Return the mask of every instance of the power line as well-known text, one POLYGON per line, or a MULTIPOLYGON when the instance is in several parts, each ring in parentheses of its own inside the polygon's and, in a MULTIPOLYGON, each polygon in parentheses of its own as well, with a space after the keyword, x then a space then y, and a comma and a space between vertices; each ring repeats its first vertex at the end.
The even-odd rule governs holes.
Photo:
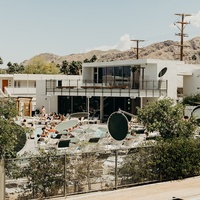
POLYGON ((189 24, 189 22, 184 21, 185 17, 192 16, 189 14, 174 14, 180 16, 181 16, 181 21, 178 21, 174 23, 180 31, 180 33, 174 35, 180 36, 181 38, 180 45, 176 45, 180 47, 180 54, 177 55, 180 55, 180 59, 182 62, 183 58, 183 47, 187 47, 183 45, 183 39, 184 37, 188 37, 188 35, 184 33, 184 29, 187 24, 189 24), (180 24, 181 26, 180 28, 177 24, 180 24))
POLYGON ((136 58, 139 59, 139 42, 144 42, 144 40, 129 40, 132 41, 136 42, 136 48, 132 48, 135 49, 136 49, 136 58))

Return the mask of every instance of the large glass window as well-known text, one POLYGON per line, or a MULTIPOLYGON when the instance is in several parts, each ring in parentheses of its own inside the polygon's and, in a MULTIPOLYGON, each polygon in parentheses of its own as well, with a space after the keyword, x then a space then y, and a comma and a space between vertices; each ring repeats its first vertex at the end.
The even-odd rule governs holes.
POLYGON ((124 82, 128 81, 128 79, 130 76, 130 66, 119 66, 115 67, 116 66, 112 67, 109 67, 103 68, 103 82, 115 82, 113 83, 120 82, 124 82))

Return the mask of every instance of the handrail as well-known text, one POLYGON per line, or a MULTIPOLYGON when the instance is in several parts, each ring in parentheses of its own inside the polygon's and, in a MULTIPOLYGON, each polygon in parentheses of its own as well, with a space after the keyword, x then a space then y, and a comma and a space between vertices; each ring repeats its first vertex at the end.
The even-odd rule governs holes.
MULTIPOLYGON (((0 89, 0 93, 3 97, 7 97, 8 96, 1 90, 3 89, 0 89)), ((9 96, 10 96, 12 95, 7 95, 9 96)), ((6 89, 6 91, 7 91, 7 90, 6 89)))

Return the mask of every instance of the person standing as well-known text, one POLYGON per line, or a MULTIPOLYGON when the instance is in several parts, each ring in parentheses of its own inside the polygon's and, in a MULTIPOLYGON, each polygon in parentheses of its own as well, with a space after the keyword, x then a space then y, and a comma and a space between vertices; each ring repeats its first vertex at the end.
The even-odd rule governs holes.
POLYGON ((41 116, 41 117, 45 117, 46 115, 46 110, 44 106, 43 105, 40 112, 41 116))

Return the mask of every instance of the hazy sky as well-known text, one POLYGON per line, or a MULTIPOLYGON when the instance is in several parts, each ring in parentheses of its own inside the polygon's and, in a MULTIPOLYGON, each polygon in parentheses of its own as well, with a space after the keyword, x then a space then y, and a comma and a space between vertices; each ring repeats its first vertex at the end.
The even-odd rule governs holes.
POLYGON ((156 42, 168 40, 180 41, 180 37, 174 35, 181 32, 173 23, 181 21, 181 17, 174 14, 191 14, 193 17, 185 19, 191 23, 185 26, 184 32, 190 36, 183 40, 188 40, 200 35, 200 0, 0 0, 0 56, 4 62, 5 67, 9 61, 19 63, 36 55, 43 53, 51 53, 62 56, 77 53, 82 53, 90 50, 97 49, 106 50, 116 48, 122 50, 128 50, 136 44, 129 41, 132 39, 142 39, 146 41, 140 43, 140 48, 156 42))

